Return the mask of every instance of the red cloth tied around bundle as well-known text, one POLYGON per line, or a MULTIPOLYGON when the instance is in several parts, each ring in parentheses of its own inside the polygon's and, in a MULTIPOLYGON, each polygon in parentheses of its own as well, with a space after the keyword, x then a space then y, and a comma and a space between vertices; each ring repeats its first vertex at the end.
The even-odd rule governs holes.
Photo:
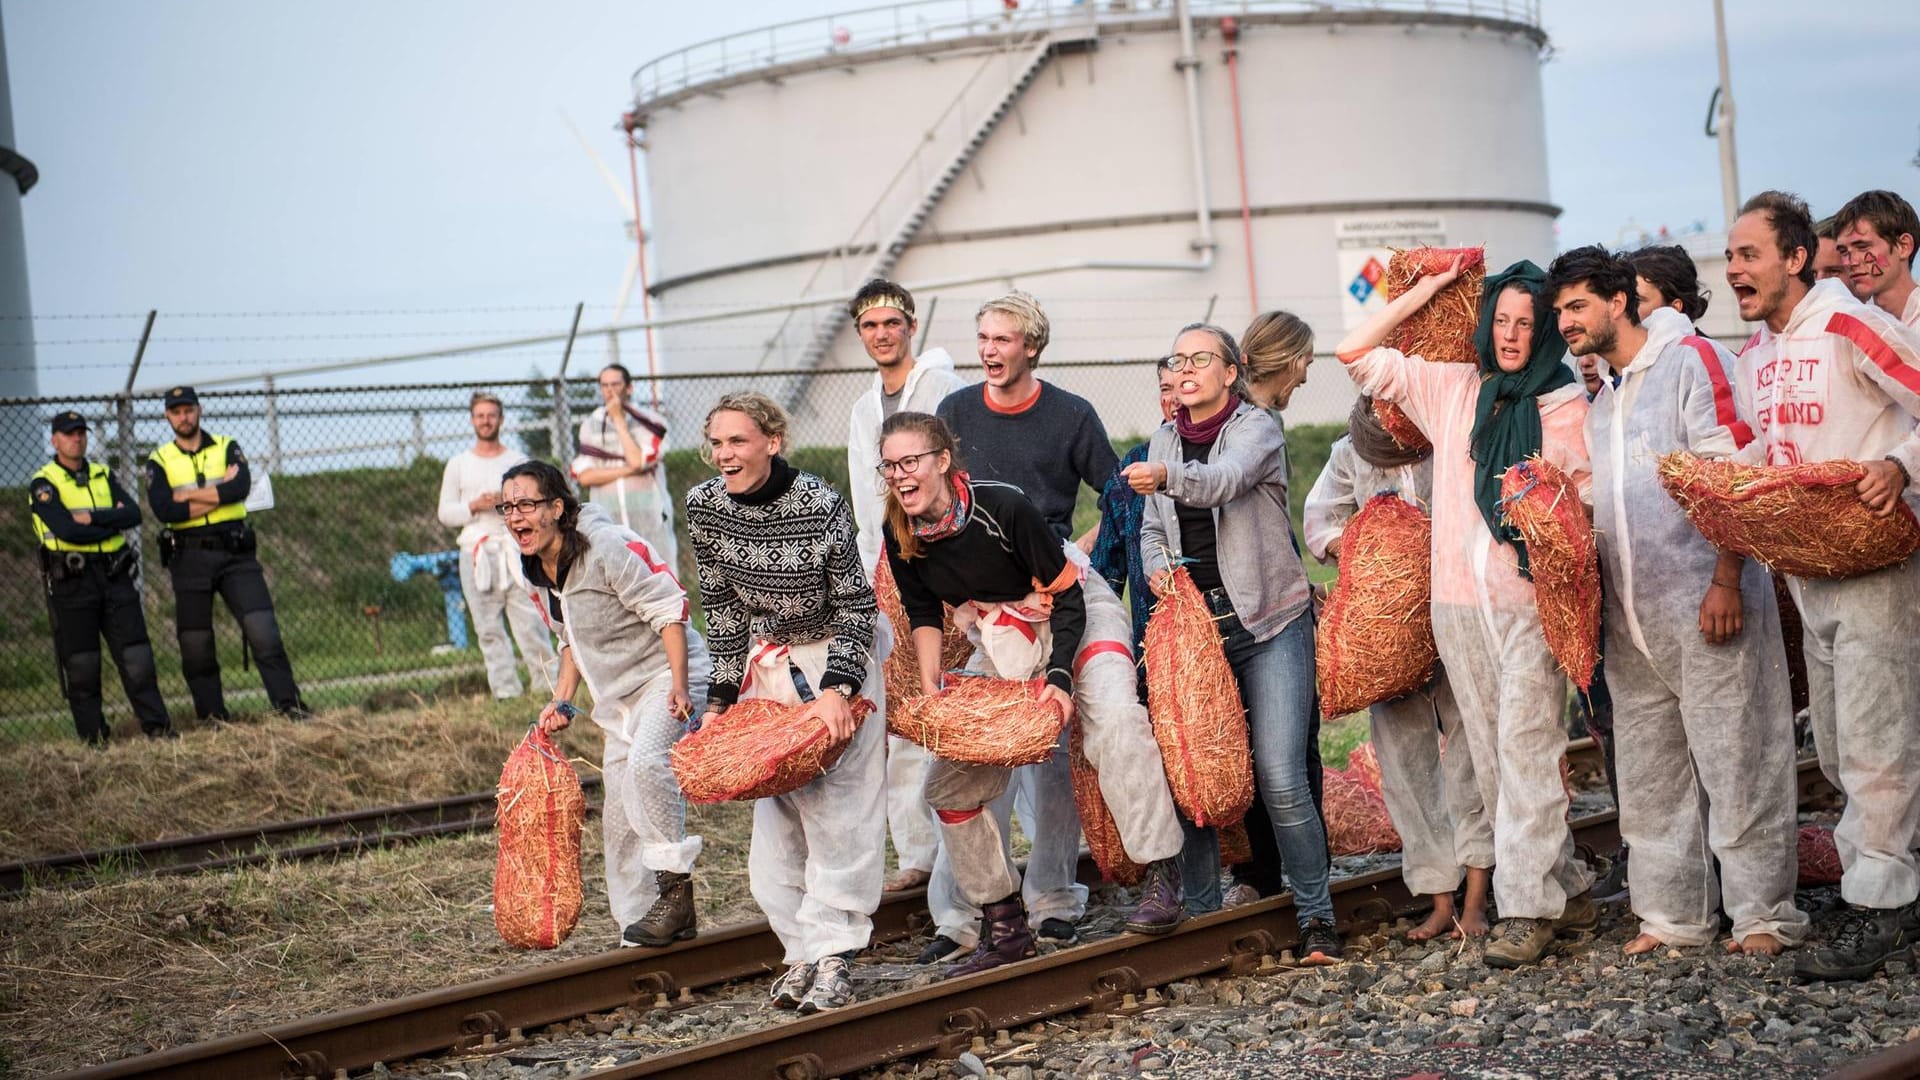
POLYGON ((1657 469, 1661 484, 1711 544, 1759 561, 1776 571, 1804 578, 1844 578, 1869 573, 1905 560, 1920 548, 1920 523, 1903 499, 1889 516, 1877 516, 1857 499, 1856 486, 1866 473, 1857 461, 1835 460, 1780 466, 1757 466, 1705 459, 1684 451, 1662 455, 1657 469))
MULTIPOLYGON (((740 700, 674 744, 670 754, 671 765, 684 797, 691 803, 745 801, 788 794, 812 782, 837 762, 849 743, 833 744, 824 722, 800 720, 809 705, 783 703, 762 697, 740 700)), ((856 724, 874 710, 873 702, 858 696, 849 703, 856 724)))
POLYGON ((1349 521, 1341 537, 1340 574, 1321 614, 1316 646, 1317 681, 1323 716, 1330 719, 1418 690, 1431 680, 1438 657, 1431 621, 1431 523, 1426 514, 1394 493, 1371 497, 1349 521))
POLYGON ((498 849, 494 894, 494 920, 499 934, 510 946, 523 949, 553 949, 563 942, 577 924, 582 906, 582 884, 580 868, 581 833, 587 806, 578 775, 546 733, 535 727, 507 757, 497 791, 496 829, 498 849))
POLYGON ((1049 759, 1066 719, 1055 706, 1039 697, 1047 685, 1042 679, 1018 680, 968 673, 947 674, 941 692, 912 699, 897 707, 889 706, 886 720, 889 732, 923 746, 935 756, 949 761, 1010 767, 1033 764, 1049 759))
POLYGON ((1537 454, 1510 467, 1502 480, 1502 513, 1522 534, 1527 550, 1543 635, 1559 667, 1583 693, 1588 692, 1600 655, 1599 642, 1601 597, 1596 538, 1576 487, 1564 472, 1537 454))
POLYGON ((1144 650, 1151 721, 1173 800, 1195 825, 1220 825, 1240 821, 1253 801, 1253 784, 1247 720, 1238 685, 1226 659, 1214 615, 1184 567, 1173 570, 1170 586, 1146 624, 1144 650))

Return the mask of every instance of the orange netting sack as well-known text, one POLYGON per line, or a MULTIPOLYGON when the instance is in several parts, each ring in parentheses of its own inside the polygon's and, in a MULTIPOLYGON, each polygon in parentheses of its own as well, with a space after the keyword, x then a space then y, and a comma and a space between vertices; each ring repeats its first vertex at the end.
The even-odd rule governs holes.
POLYGON ((1046 761, 1053 751, 1065 721, 1056 706, 1039 698, 1046 685, 1043 680, 1017 680, 965 673, 948 675, 939 694, 917 697, 886 711, 888 731, 922 746, 937 757, 950 761, 1013 767, 1046 761))
POLYGON ((1438 292, 1431 301, 1399 323, 1388 343, 1406 355, 1444 363, 1479 363, 1472 339, 1480 314, 1486 269, 1483 248, 1421 248, 1394 251, 1388 263, 1385 282, 1387 299, 1391 301, 1408 291, 1420 277, 1447 271, 1456 257, 1463 259, 1459 277, 1438 292))
MULTIPOLYGON (((912 640, 911 629, 887 558, 883 553, 873 574, 873 585, 879 608, 888 620, 893 631, 894 646, 882 666, 886 699, 890 706, 921 696, 921 687, 916 650, 912 640)), ((963 668, 971 652, 971 645, 966 635, 954 626, 952 605, 944 605, 941 671, 963 668)))
POLYGON ((1237 682, 1226 659, 1215 618, 1186 569, 1175 568, 1170 587, 1147 621, 1143 648, 1152 725, 1174 801, 1195 825, 1217 825, 1241 820, 1253 801, 1253 781, 1247 719, 1237 682))
POLYGON ((1250 837, 1244 818, 1240 821, 1219 826, 1218 831, 1218 842, 1220 853, 1220 862, 1224 868, 1253 862, 1253 851, 1250 837))
POLYGON ((1843 871, 1833 831, 1818 825, 1799 826, 1797 840, 1798 868, 1798 885, 1802 887, 1840 883, 1843 871))
POLYGON ((1563 472, 1538 454, 1510 467, 1502 479, 1503 517, 1520 531, 1526 544, 1538 611, 1546 643, 1561 669, 1583 693, 1588 692, 1599 657, 1601 595, 1595 535, 1575 486, 1563 472))
POLYGON ((503 940, 513 947, 525 949, 553 949, 563 942, 577 924, 582 906, 580 852, 586 802, 578 774, 546 733, 536 726, 507 757, 497 789, 497 829, 498 851, 494 892, 494 923, 503 940))
POLYGON ((1317 682, 1323 716, 1331 719, 1416 690, 1430 682, 1438 658, 1431 620, 1431 523, 1425 512, 1389 492, 1372 497, 1347 524, 1341 543, 1340 573, 1322 613, 1316 643, 1317 682))
MULTIPOLYGON (((727 801, 748 801, 787 794, 810 783, 839 760, 848 743, 832 744, 827 727, 818 721, 801 722, 800 717, 809 707, 806 703, 787 704, 758 697, 738 701, 674 744, 669 760, 685 800, 699 804, 727 801)), ((849 703, 856 723, 874 710, 873 702, 858 696, 849 703)))
POLYGON ((1133 886, 1145 877, 1145 867, 1133 861, 1127 854, 1116 823, 1100 789, 1098 773, 1084 755, 1080 725, 1075 721, 1070 736, 1070 773, 1073 792, 1083 831, 1090 852, 1105 879, 1123 886, 1133 886))
POLYGON ((1359 744, 1354 750, 1350 751, 1347 764, 1347 772, 1359 779, 1376 793, 1383 793, 1381 771, 1376 752, 1371 740, 1359 744))
POLYGON ((1400 850, 1402 843, 1379 790, 1371 785, 1362 773, 1324 768, 1323 810, 1329 848, 1335 856, 1375 854, 1400 850))
POLYGON ((1859 501, 1854 489, 1865 473, 1860 463, 1838 460, 1783 466, 1750 466, 1723 460, 1706 460, 1684 451, 1661 456, 1658 471, 1661 483, 1704 537, 1715 546, 1753 558, 1778 572, 1806 578, 1844 578, 1868 573, 1902 561, 1920 549, 1920 523, 1904 500, 1897 501, 1895 513, 1879 518, 1859 501))

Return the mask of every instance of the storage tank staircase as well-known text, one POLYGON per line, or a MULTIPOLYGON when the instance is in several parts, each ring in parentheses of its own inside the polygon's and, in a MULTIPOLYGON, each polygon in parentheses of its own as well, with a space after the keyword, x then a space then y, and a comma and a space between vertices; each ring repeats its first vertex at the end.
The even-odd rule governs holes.
MULTIPOLYGON (((1038 31, 1025 42, 1025 51, 1019 54, 1009 81, 894 229, 874 246, 873 257, 855 283, 889 275, 913 239, 983 145, 1030 86, 1061 43, 1046 31, 1038 31)), ((845 324, 844 309, 837 306, 819 315, 795 365, 807 373, 819 367, 845 324)), ((808 292, 828 264, 858 247, 852 241, 824 258, 809 283, 808 292)), ((798 401, 810 379, 802 375, 788 391, 789 402, 798 401)), ((896 180, 907 173, 916 157, 927 148, 923 141, 896 176, 896 180)), ((868 214, 869 219, 880 211, 892 189, 891 184, 868 214)), ((960 105, 968 91, 964 87, 948 111, 960 105)), ((769 352, 778 343, 778 332, 769 344, 769 352)), ((1080 46, 1087 44, 1076 37, 1071 45, 1080 46)))

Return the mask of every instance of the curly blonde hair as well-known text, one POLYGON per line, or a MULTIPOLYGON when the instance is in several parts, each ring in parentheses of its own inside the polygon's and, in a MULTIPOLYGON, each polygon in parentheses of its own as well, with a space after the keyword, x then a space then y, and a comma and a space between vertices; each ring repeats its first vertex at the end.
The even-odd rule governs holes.
POLYGON ((703 422, 702 433, 703 441, 700 449, 701 459, 711 466, 713 459, 711 449, 707 442, 713 416, 723 411, 738 412, 748 417, 764 435, 781 440, 784 447, 789 425, 788 416, 784 409, 770 397, 757 391, 737 391, 724 394, 709 411, 703 422))

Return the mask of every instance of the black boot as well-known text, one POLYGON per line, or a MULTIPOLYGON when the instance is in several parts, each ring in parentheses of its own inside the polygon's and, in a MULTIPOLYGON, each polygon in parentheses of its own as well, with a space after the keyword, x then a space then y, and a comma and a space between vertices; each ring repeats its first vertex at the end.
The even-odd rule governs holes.
POLYGON ((1911 943, 1902 926, 1902 911, 1898 909, 1879 909, 1850 905, 1838 917, 1826 942, 1819 946, 1803 950, 1795 959, 1795 976, 1801 980, 1852 981, 1868 978, 1889 958, 1906 950, 1911 943))
POLYGON ((1034 956, 1036 951, 1022 899, 1017 892, 1004 900, 984 906, 980 939, 972 954, 965 960, 949 968, 945 974, 947 978, 959 977, 987 970, 1034 956))

